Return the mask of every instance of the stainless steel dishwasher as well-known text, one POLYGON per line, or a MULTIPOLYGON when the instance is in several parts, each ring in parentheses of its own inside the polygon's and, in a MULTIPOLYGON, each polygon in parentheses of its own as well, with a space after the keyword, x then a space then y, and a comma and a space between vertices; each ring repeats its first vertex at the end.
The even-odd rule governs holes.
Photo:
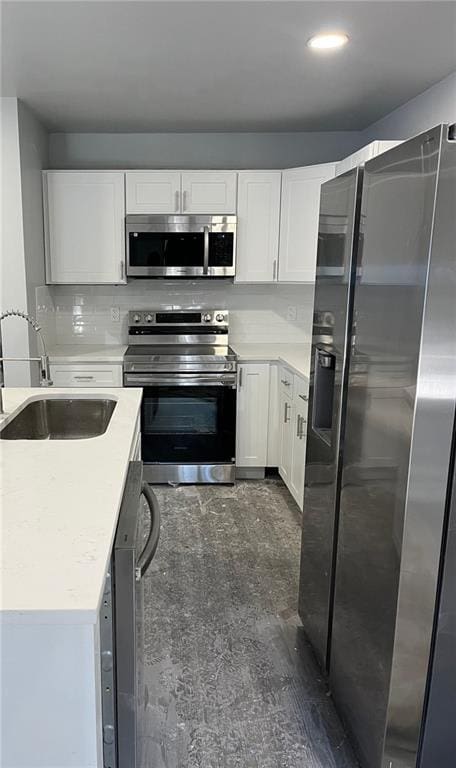
POLYGON ((160 530, 160 513, 156 497, 148 485, 143 482, 143 466, 141 461, 131 461, 129 467, 109 569, 107 574, 100 612, 100 642, 103 728, 103 768, 139 768, 137 750, 141 729, 140 717, 142 696, 143 643, 142 638, 144 629, 143 612, 143 578, 148 569, 157 548, 160 530), (146 536, 144 529, 143 500, 150 516, 149 530, 146 536))

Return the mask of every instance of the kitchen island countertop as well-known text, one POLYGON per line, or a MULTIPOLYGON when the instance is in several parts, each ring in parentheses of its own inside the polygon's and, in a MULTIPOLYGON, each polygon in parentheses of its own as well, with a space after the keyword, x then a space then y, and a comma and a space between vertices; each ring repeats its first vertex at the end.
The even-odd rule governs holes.
POLYGON ((111 398, 117 401, 106 433, 87 439, 47 440, 0 440, 0 502, 3 543, 0 564, 1 595, 0 604, 0 618, 3 623, 77 623, 96 624, 103 586, 123 494, 125 479, 139 429, 139 415, 142 391, 134 388, 92 389, 57 389, 7 388, 3 390, 6 415, 0 417, 0 428, 30 401, 42 398, 111 398))

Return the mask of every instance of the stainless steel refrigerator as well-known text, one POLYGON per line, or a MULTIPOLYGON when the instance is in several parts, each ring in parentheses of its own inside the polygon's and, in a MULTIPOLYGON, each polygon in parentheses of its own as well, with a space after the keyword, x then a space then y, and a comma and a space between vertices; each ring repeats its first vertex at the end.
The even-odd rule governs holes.
POLYGON ((449 610, 456 600, 454 535, 450 536, 451 482, 453 476, 456 381, 456 139, 454 128, 443 124, 369 161, 363 170, 356 169, 322 185, 310 387, 299 606, 304 628, 323 667, 327 670, 334 700, 350 733, 363 768, 447 768, 453 764, 456 747, 454 727, 437 739, 438 709, 446 686, 446 702, 454 701, 456 632, 454 611, 449 610), (439 763, 435 757, 435 743, 440 742, 439 763))

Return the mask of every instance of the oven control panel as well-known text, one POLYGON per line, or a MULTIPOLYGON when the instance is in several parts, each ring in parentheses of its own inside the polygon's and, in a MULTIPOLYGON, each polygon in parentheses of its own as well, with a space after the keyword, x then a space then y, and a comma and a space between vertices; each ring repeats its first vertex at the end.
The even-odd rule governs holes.
POLYGON ((133 310, 129 312, 128 319, 129 326, 178 326, 182 327, 189 326, 205 326, 226 327, 228 324, 229 312, 226 310, 204 310, 200 311, 188 310, 169 311, 143 310, 133 310))

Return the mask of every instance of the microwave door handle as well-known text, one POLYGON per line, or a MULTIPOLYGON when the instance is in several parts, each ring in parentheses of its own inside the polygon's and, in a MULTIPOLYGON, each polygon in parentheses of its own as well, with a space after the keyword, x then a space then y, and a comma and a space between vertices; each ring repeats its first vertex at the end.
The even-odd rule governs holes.
POLYGON ((204 225, 204 244, 203 267, 203 274, 208 276, 209 260, 209 227, 204 225))
POLYGON ((137 561, 135 573, 136 575, 136 581, 140 581, 147 571, 150 564, 155 554, 158 545, 160 534, 160 510, 157 498, 147 483, 143 483, 141 489, 141 494, 146 500, 150 516, 150 527, 148 537, 143 549, 137 561))

